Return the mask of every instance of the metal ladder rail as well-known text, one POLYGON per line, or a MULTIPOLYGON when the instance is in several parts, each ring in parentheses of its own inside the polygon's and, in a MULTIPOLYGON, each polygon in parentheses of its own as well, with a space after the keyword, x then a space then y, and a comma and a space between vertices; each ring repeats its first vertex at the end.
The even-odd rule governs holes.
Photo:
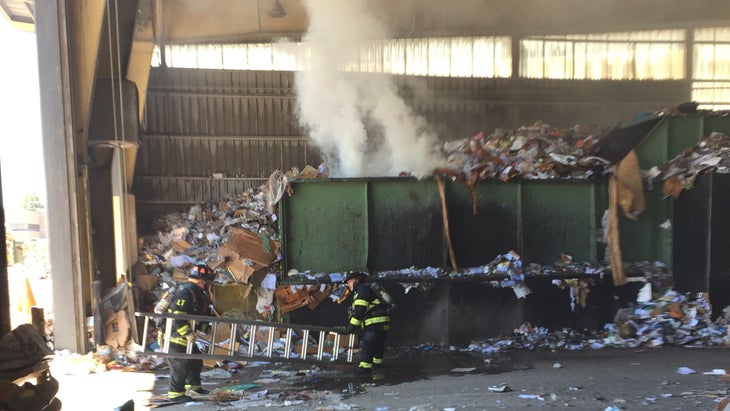
MULTIPOLYGON (((331 353, 333 362, 338 360, 342 334, 336 329, 331 328, 296 324, 240 320, 218 317, 145 313, 137 312, 135 316, 144 318, 144 323, 142 341, 143 353, 147 354, 171 357, 196 358, 222 360, 238 358, 244 359, 259 358, 274 358, 274 330, 279 329, 285 329, 284 357, 275 357, 278 358, 292 360, 298 359, 307 360, 311 331, 319 332, 319 341, 315 357, 317 361, 322 361, 324 357, 324 343, 327 333, 335 335, 331 353), (170 353, 170 341, 173 323, 175 319, 189 320, 193 328, 197 322, 207 322, 211 324, 211 337, 207 350, 200 354, 192 354, 192 343, 188 342, 185 354, 170 353), (163 317, 166 322, 162 352, 147 351, 147 339, 149 328, 149 320, 163 317), (215 347, 221 347, 215 344, 218 327, 222 323, 231 324, 231 331, 227 355, 215 355, 215 347), (236 355, 241 353, 234 348, 238 329, 239 326, 249 326, 249 342, 247 355, 236 355), (268 331, 266 351, 262 355, 255 355, 256 332, 265 327, 268 331), (294 328, 302 330, 303 337, 301 350, 298 354, 300 358, 291 358, 294 328)), ((346 361, 352 362, 354 351, 354 334, 349 334, 346 361)))

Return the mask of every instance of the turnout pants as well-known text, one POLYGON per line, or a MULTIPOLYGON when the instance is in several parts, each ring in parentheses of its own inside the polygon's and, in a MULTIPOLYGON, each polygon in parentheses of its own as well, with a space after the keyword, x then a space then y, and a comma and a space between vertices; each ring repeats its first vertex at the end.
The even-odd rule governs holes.
POLYGON ((364 328, 360 338, 360 362, 358 366, 361 368, 370 369, 375 365, 381 365, 383 361, 383 357, 385 348, 385 340, 387 336, 389 327, 389 323, 381 323, 368 326, 364 328))
MULTIPOLYGON (((172 399, 186 394, 186 385, 196 387, 201 385, 201 373, 203 366, 203 361, 198 359, 167 358, 170 369, 170 381, 168 397, 172 399)), ((170 352, 181 353, 186 353, 186 346, 170 342, 170 352)), ((196 344, 192 344, 192 353, 197 354, 201 353, 196 344)))

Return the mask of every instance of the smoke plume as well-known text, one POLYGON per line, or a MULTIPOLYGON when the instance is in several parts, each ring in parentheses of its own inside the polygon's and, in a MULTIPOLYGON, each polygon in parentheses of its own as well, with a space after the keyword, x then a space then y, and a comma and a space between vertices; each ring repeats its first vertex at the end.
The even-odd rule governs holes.
POLYGON ((304 0, 310 22, 309 30, 302 40, 311 46, 311 56, 309 69, 297 73, 296 81, 299 121, 323 152, 333 177, 392 176, 404 171, 419 177, 429 175, 442 161, 434 150, 436 139, 423 119, 416 116, 399 95, 391 75, 376 73, 356 73, 350 64, 360 61, 360 55, 364 45, 388 39, 386 27, 365 9, 366 0, 304 0))

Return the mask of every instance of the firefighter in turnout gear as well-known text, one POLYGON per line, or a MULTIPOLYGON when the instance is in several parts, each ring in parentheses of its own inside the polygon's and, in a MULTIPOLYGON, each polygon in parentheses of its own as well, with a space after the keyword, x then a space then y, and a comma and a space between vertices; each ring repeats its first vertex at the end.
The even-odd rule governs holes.
POLYGON ((363 282, 367 275, 361 272, 350 272, 345 276, 345 281, 348 287, 353 294, 353 301, 349 315, 349 321, 346 328, 347 332, 359 334, 360 342, 360 361, 356 370, 357 375, 366 375, 371 373, 373 368, 382 365, 385 347, 385 340, 390 329, 390 318, 387 305, 381 300, 376 292, 368 285, 363 282))
MULTIPOLYGON (((198 264, 192 268, 187 281, 177 288, 170 298, 170 303, 166 313, 180 315, 211 315, 210 302, 205 290, 207 284, 215 278, 215 274, 211 268, 204 264, 198 264)), ((205 394, 209 392, 201 386, 201 373, 203 366, 203 361, 199 359, 167 358, 170 369, 170 381, 168 393, 168 399, 174 402, 184 403, 194 399, 187 394, 205 394)), ((201 352, 196 344, 196 330, 192 329, 189 320, 173 320, 169 349, 169 353, 186 353, 188 342, 192 345, 192 353, 197 354, 201 352)), ((209 325, 205 323, 198 323, 198 329, 205 332, 209 325)), ((160 344, 162 347, 164 334, 160 331, 160 344)))

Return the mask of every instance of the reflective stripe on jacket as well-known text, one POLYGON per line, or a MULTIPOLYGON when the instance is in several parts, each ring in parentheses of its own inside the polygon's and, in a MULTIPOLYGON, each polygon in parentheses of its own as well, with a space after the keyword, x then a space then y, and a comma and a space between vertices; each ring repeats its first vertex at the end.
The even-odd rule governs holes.
MULTIPOLYGON (((168 313, 178 315, 210 315, 210 303, 206 294, 199 286, 191 282, 182 285, 178 291, 172 296, 171 305, 167 310, 168 313)), ((187 346, 188 340, 184 337, 193 331, 188 320, 178 319, 173 320, 173 327, 170 340, 171 343, 187 346)), ((208 323, 198 323, 198 328, 204 330, 208 327, 208 323)))
POLYGON ((365 327, 376 324, 384 324, 384 327, 389 328, 390 317, 387 313, 386 305, 379 299, 377 294, 368 285, 361 282, 355 286, 351 314, 349 321, 350 324, 356 327, 365 327))

